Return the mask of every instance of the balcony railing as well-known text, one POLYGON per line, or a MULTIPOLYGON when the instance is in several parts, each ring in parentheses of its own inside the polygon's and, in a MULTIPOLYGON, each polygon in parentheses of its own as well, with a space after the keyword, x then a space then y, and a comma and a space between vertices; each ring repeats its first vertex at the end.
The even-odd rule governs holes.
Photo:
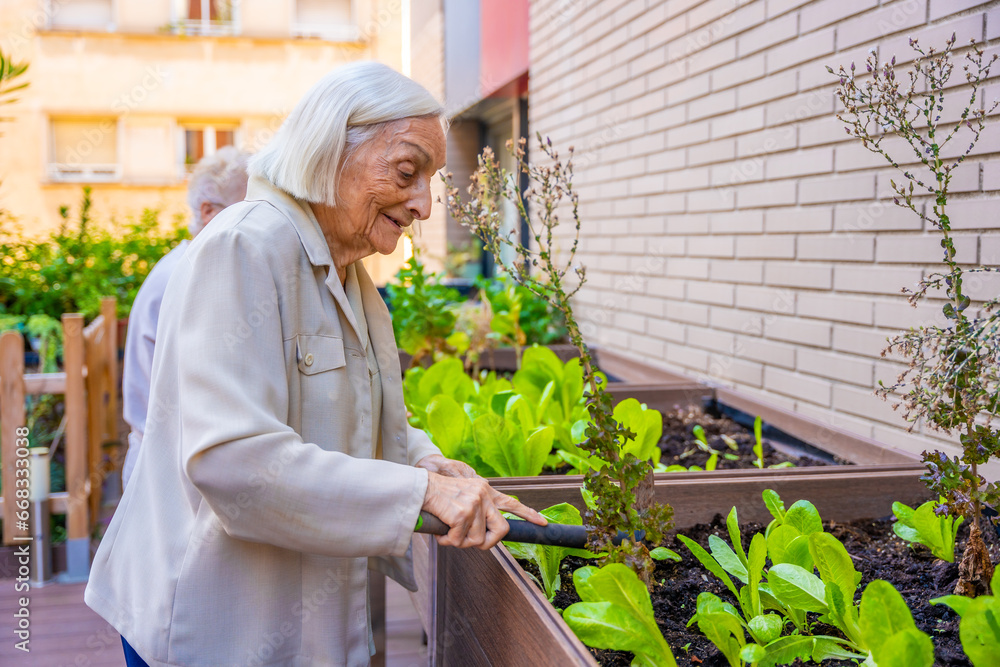
POLYGON ((116 164, 103 164, 69 165, 56 163, 48 165, 48 177, 53 181, 76 182, 113 182, 121 179, 121 166, 116 164))
POLYGON ((229 20, 182 19, 176 22, 173 26, 173 32, 176 34, 202 36, 230 36, 238 34, 238 27, 235 21, 229 20))
POLYGON ((352 42, 361 41, 361 30, 357 25, 345 24, 333 24, 327 25, 307 23, 293 23, 291 27, 291 34, 296 37, 318 38, 326 41, 345 42, 352 42))

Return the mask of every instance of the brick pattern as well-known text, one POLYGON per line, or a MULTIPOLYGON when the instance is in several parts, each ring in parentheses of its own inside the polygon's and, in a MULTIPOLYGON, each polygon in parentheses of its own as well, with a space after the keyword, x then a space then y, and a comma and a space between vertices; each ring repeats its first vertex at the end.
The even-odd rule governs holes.
MULTIPOLYGON (((656 364, 734 386, 823 420, 915 452, 944 440, 920 430, 908 434, 898 414, 872 393, 877 380, 894 380, 899 361, 879 358, 887 337, 918 322, 935 321, 939 308, 910 309, 899 292, 936 266, 941 250, 927 222, 892 205, 888 179, 901 180, 882 159, 871 155, 846 134, 836 117, 835 81, 824 68, 864 62, 870 48, 879 48, 882 58, 910 62, 909 36, 936 47, 956 31, 959 44, 1000 36, 1000 19, 995 0, 538 0, 531 3, 530 128, 577 152, 576 181, 585 228, 580 261, 588 266, 588 283, 580 295, 580 311, 591 340, 656 364)), ((955 173, 950 208, 960 261, 1000 266, 1000 135, 996 118, 966 162, 955 173)), ((978 280, 977 296, 997 295, 1000 281, 978 280)), ((912 168, 915 158, 893 139, 885 144, 912 168)), ((966 136, 945 151, 949 156, 969 145, 966 136)), ((1000 95, 1000 80, 986 86, 987 97, 1000 95)), ((957 80, 953 95, 968 90, 957 80)), ((941 112, 945 118, 957 117, 950 107, 941 112)))

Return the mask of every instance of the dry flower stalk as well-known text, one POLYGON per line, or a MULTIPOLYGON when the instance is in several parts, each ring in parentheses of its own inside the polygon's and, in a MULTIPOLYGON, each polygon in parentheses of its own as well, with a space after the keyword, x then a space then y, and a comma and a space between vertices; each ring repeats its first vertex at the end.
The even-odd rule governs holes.
POLYGON ((897 353, 910 361, 893 385, 887 386, 880 381, 877 393, 884 398, 898 394, 902 400, 892 407, 899 408, 912 429, 921 418, 932 429, 959 434, 963 456, 951 458, 939 451, 922 453, 929 470, 922 478, 932 491, 945 499, 936 511, 971 519, 970 537, 960 567, 955 593, 971 596, 987 593, 994 567, 981 537, 981 508, 1000 499, 997 483, 987 483, 977 468, 1000 454, 1000 438, 993 420, 1000 412, 1000 298, 992 298, 972 308, 972 299, 964 292, 967 275, 997 270, 989 267, 963 268, 957 259, 951 220, 946 208, 953 171, 971 154, 985 127, 988 115, 999 103, 988 107, 980 101, 980 90, 997 56, 984 61, 983 49, 972 40, 963 67, 969 89, 967 102, 958 122, 942 121, 946 87, 954 71, 954 34, 942 51, 922 48, 916 39, 909 42, 918 55, 904 85, 895 73, 895 57, 882 65, 875 50, 870 51, 864 73, 842 67, 835 73, 841 80, 836 93, 846 112, 838 115, 847 133, 860 139, 865 148, 883 157, 904 176, 904 182, 891 181, 895 204, 916 214, 939 234, 942 253, 943 269, 927 273, 914 289, 902 289, 913 306, 943 290, 945 325, 921 324, 891 339, 882 356, 897 353), (928 175, 918 174, 898 162, 881 144, 892 135, 904 139, 928 175), (963 127, 969 131, 969 145, 955 155, 945 149, 963 127))
POLYGON ((585 383, 589 388, 587 400, 592 422, 580 447, 608 462, 603 468, 587 472, 584 483, 595 504, 582 513, 588 531, 590 551, 606 553, 605 562, 626 563, 650 586, 655 565, 642 541, 627 540, 617 547, 611 543, 620 530, 630 535, 644 530, 646 543, 659 544, 672 523, 673 508, 653 502, 651 465, 621 451, 620 442, 635 435, 613 419, 611 399, 602 384, 573 313, 571 299, 585 283, 585 268, 573 263, 579 242, 581 222, 578 212, 578 195, 572 188, 572 147, 569 159, 562 161, 550 141, 538 136, 541 152, 549 159, 545 166, 527 161, 526 139, 506 144, 517 162, 513 173, 501 168, 490 148, 484 149, 468 189, 469 199, 463 200, 449 173, 445 175, 448 208, 453 217, 475 234, 499 262, 504 248, 512 249, 515 257, 507 269, 517 282, 564 313, 569 340, 579 350, 585 383), (560 259, 555 248, 559 219, 557 211, 564 200, 568 205, 575 233, 565 258, 560 259), (516 232, 504 233, 501 200, 511 201, 530 231, 530 240, 518 238, 516 232), (517 180, 524 173, 532 184, 523 194, 517 180), (569 287, 567 277, 577 279, 576 287, 569 287))

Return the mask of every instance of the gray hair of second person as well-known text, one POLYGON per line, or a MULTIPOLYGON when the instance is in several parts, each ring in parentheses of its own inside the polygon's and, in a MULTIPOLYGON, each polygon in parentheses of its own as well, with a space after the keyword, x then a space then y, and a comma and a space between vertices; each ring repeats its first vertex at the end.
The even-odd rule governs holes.
POLYGON ((224 208, 243 200, 246 192, 248 179, 247 168, 250 155, 231 146, 225 146, 214 153, 201 159, 196 166, 189 179, 187 200, 193 215, 188 227, 193 238, 206 226, 200 211, 202 204, 206 202, 224 208))
POLYGON ((383 64, 364 61, 341 66, 326 75, 305 94, 281 126, 272 140, 251 159, 248 170, 251 176, 263 178, 294 197, 312 203, 337 206, 338 171, 365 142, 375 137, 388 122, 413 117, 438 117, 447 131, 443 107, 422 85, 383 64))

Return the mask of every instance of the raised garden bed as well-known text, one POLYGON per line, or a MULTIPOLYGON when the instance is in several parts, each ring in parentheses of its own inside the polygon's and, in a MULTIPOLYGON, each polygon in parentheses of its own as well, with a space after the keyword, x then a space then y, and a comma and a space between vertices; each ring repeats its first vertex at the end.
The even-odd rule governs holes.
MULTIPOLYGON (((918 628, 934 637, 936 664, 942 667, 971 667, 961 647, 958 616, 946 606, 929 605, 928 600, 952 593, 958 576, 958 562, 950 563, 936 559, 924 548, 914 548, 893 534, 891 519, 862 519, 848 523, 825 522, 825 529, 842 542, 850 554, 857 559, 856 566, 862 575, 860 589, 877 578, 888 581, 900 592, 913 614, 918 628)), ((658 624, 674 651, 679 667, 729 667, 726 659, 705 636, 686 627, 687 620, 694 614, 698 594, 706 590, 727 600, 728 593, 721 581, 709 575, 707 583, 703 578, 707 571, 673 535, 666 545, 682 556, 682 562, 662 562, 657 565, 655 579, 665 583, 653 589, 651 596, 658 624)), ((572 585, 572 572, 579 567, 595 563, 569 556, 563 563, 562 588, 552 604, 561 609, 581 600, 572 585)), ((711 523, 699 523, 681 533, 703 546, 712 534, 726 538, 727 532, 724 516, 718 514, 711 523)), ((633 655, 623 651, 589 649, 597 662, 604 667, 628 667, 633 655)), ((744 544, 748 544, 753 535, 764 530, 764 524, 743 524, 741 528, 744 544)), ((988 531, 987 540, 994 560, 1000 552, 1000 540, 993 531, 988 531)), ((849 667, 857 664, 849 660, 826 660, 823 667, 849 667)), ((961 553, 969 530, 964 525, 959 531, 956 552, 961 553)), ((835 629, 820 625, 818 631, 823 634, 838 634, 835 629)), ((518 561, 525 571, 532 571, 533 565, 518 561)))
MULTIPOLYGON (((439 548, 434 541, 421 537, 428 550, 428 561, 437 577, 429 634, 432 665, 598 665, 591 653, 576 637, 507 550, 500 546, 488 552, 439 548)), ((765 471, 719 471, 710 476, 703 473, 676 473, 656 480, 656 501, 672 503, 679 532, 714 520, 715 515, 736 506, 742 523, 766 523, 769 517, 760 497, 765 488, 775 489, 788 504, 800 499, 811 499, 825 520, 841 523, 887 516, 894 500, 914 505, 926 500, 927 492, 913 467, 885 465, 858 476, 852 468, 838 467, 765 471)), ((546 485, 528 484, 520 480, 496 486, 505 492, 517 494, 524 503, 539 509, 561 502, 580 504, 579 487, 555 480, 546 485)), ((684 655, 679 646, 674 646, 675 654, 684 655)))
MULTIPOLYGON (((605 350, 600 351, 601 366, 610 374, 627 381, 609 383, 609 389, 615 403, 630 397, 666 414, 680 407, 684 409, 707 407, 709 411, 725 415, 747 425, 759 414, 767 426, 764 439, 789 452, 835 463, 852 464, 758 470, 754 468, 685 473, 656 473, 658 489, 689 489, 712 483, 712 496, 696 502, 677 503, 666 490, 666 501, 674 505, 678 527, 711 520, 716 512, 727 511, 752 488, 755 501, 739 511, 746 521, 764 521, 767 515, 758 499, 765 488, 777 488, 779 478, 794 498, 808 498, 816 503, 825 518, 836 518, 840 514, 828 512, 811 496, 811 483, 819 484, 830 496, 826 503, 841 502, 843 511, 852 511, 861 497, 874 492, 887 479, 909 488, 908 495, 893 497, 880 493, 876 505, 884 508, 878 513, 855 515, 843 520, 888 515, 892 501, 910 502, 923 497, 926 488, 917 480, 925 468, 914 455, 780 408, 733 390, 707 387, 682 376, 646 366, 605 350)), ((490 479, 493 486, 539 509, 565 501, 582 508, 579 490, 583 481, 581 475, 545 475, 538 477, 490 479)), ((429 636, 441 586, 434 554, 428 552, 430 540, 418 536, 414 541, 414 556, 420 590, 410 596, 429 636)), ((696 459, 684 465, 700 462, 696 459)))

